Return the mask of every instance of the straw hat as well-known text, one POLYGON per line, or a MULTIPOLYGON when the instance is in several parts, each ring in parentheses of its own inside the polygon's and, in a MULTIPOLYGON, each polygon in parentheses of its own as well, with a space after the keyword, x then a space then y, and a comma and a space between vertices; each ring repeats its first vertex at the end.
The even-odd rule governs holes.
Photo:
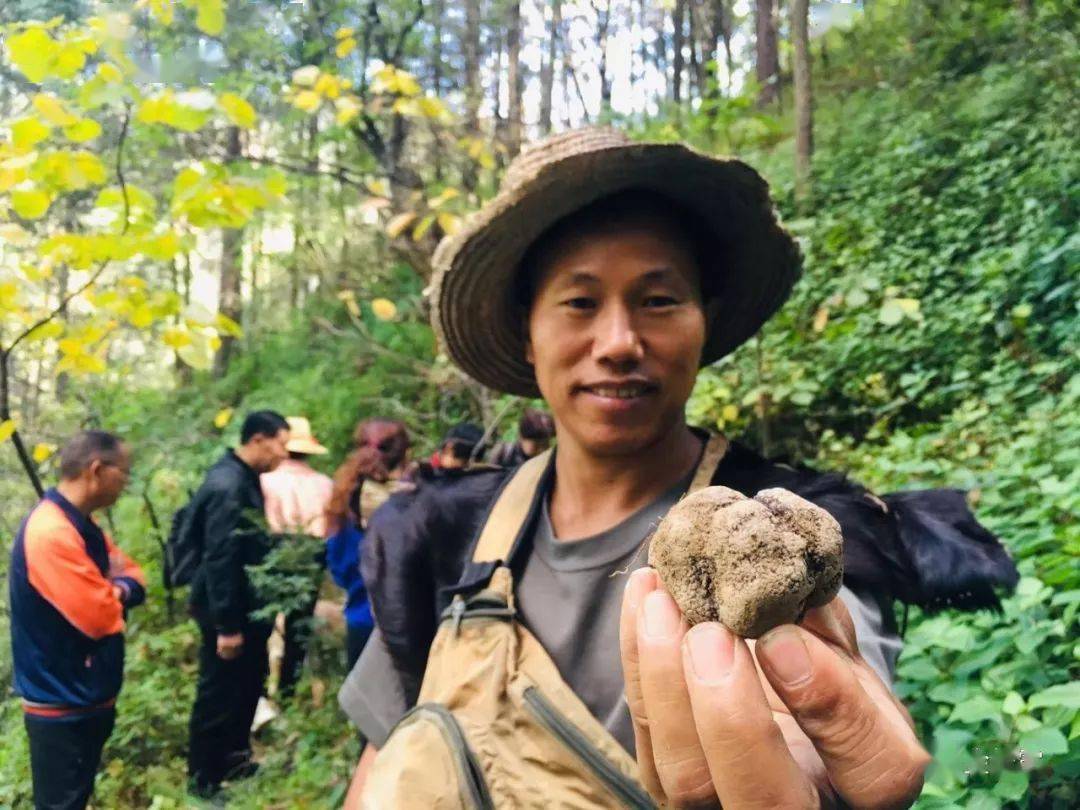
POLYGON ((290 438, 286 445, 286 451, 311 455, 327 454, 328 450, 315 439, 308 419, 301 417, 287 417, 290 433, 290 438))
POLYGON ((496 390, 528 397, 540 396, 531 365, 525 361, 525 318, 515 298, 515 276, 521 260, 533 242, 560 219, 600 198, 622 190, 647 189, 668 197, 698 215, 715 237, 715 265, 701 268, 703 274, 722 274, 725 292, 703 353, 702 364, 712 363, 748 340, 785 301, 800 272, 800 254, 792 237, 777 223, 765 181, 755 170, 738 160, 714 158, 681 144, 635 143, 616 130, 589 127, 557 135, 527 148, 509 165, 498 195, 470 217, 456 234, 443 239, 435 253, 431 294, 433 327, 452 360, 474 379, 496 390))

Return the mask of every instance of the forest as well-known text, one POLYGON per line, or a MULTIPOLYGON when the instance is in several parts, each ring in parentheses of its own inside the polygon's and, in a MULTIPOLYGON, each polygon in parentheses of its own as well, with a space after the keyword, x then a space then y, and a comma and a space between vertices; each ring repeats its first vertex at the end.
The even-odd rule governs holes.
MULTIPOLYGON (((791 299, 754 340, 700 373, 688 412, 691 422, 740 438, 767 456, 847 473, 879 492, 944 486, 963 489, 977 518, 1004 540, 1022 575, 997 612, 897 610, 905 637, 895 685, 934 758, 918 808, 1064 808, 1080 806, 1080 433, 1080 8, 1067 0, 381 0, 4 0, 0 5, 0 570, 5 577, 18 524, 56 474, 56 450, 75 429, 113 430, 131 444, 135 464, 126 493, 104 518, 107 528, 148 573, 148 603, 129 617, 125 683, 96 786, 94 807, 184 808, 187 716, 194 692, 198 630, 185 614, 185 594, 162 584, 162 545, 171 517, 223 449, 236 443, 240 416, 259 407, 306 416, 331 452, 317 463, 328 474, 345 457, 358 421, 380 415, 405 421, 424 456, 451 424, 469 418, 508 438, 526 401, 490 392, 454 368, 435 341, 425 298, 435 246, 496 191, 505 166, 533 139, 585 125, 615 126, 637 140, 684 141, 707 153, 735 155, 764 173, 784 223, 799 239, 806 267, 791 299)), ((345 670, 344 641, 320 626, 296 699, 257 736, 261 773, 229 791, 230 808, 340 807, 359 752, 358 739, 335 701, 345 670)), ((6 598, 0 608, 0 807, 31 807, 29 759, 19 700, 13 695, 6 598)))

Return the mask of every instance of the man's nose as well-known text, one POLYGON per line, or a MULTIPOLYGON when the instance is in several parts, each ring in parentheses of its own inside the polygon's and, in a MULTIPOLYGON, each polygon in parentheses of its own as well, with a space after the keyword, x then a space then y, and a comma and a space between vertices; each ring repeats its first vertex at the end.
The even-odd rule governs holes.
POLYGON ((594 359, 619 366, 633 365, 641 361, 643 354, 643 345, 628 308, 621 305, 614 305, 606 308, 594 322, 596 330, 593 347, 594 359))

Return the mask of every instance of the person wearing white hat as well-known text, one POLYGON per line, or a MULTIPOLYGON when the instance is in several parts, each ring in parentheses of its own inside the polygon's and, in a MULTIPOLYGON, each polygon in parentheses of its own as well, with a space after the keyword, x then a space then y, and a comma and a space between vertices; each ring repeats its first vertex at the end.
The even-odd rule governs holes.
MULTIPOLYGON (((312 537, 312 554, 320 553, 325 532, 325 511, 333 489, 332 479, 311 467, 308 460, 311 456, 328 454, 328 450, 315 438, 308 418, 291 415, 288 419, 290 435, 286 448, 290 456, 274 470, 261 476, 260 482, 264 497, 267 523, 272 533, 289 535, 301 540, 312 537)), ((284 617, 283 648, 277 691, 281 698, 288 699, 295 688, 306 652, 307 622, 313 611, 317 595, 317 582, 304 609, 284 617)))

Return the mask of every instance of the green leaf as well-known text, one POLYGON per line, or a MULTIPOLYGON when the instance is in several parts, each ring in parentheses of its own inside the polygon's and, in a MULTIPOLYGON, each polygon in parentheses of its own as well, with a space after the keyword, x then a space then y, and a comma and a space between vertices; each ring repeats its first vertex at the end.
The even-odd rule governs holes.
POLYGON ((1018 801, 1027 793, 1029 782, 1029 777, 1027 773, 1022 771, 1005 771, 992 789, 993 794, 1008 801, 1018 801))
POLYGON ((1056 728, 1044 726, 1021 735, 1017 745, 1036 761, 1040 755, 1047 756, 1068 753, 1068 742, 1062 732, 1056 728))
POLYGON ((975 724, 987 720, 999 718, 1001 713, 1001 705, 984 694, 979 694, 957 705, 949 717, 949 722, 959 722, 975 724))
POLYGON ((1006 714, 1013 716, 1019 715, 1025 709, 1025 703, 1023 697, 1014 691, 1008 694, 1005 698, 1002 705, 1002 711, 1006 714))
POLYGON ((1054 685, 1032 695, 1028 701, 1029 707, 1034 708, 1060 706, 1080 710, 1080 681, 1073 681, 1069 683, 1054 685))

